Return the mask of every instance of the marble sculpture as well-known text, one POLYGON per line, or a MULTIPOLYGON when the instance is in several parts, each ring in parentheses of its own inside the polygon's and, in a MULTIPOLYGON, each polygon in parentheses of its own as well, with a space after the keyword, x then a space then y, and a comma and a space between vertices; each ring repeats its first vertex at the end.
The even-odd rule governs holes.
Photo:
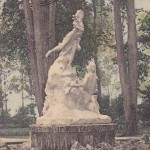
POLYGON ((111 118, 108 116, 100 114, 99 109, 99 105, 97 101, 97 97, 96 92, 97 92, 97 88, 96 84, 98 79, 96 75, 96 68, 94 60, 90 60, 86 68, 87 72, 83 79, 78 78, 77 75, 76 70, 71 64, 74 58, 76 51, 81 50, 81 48, 79 44, 84 30, 83 20, 84 14, 83 10, 78 10, 73 17, 73 30, 66 35, 62 42, 52 49, 47 52, 46 57, 48 57, 51 53, 56 51, 60 51, 59 56, 54 62, 51 66, 48 73, 48 78, 45 90, 46 95, 45 100, 43 111, 43 116, 37 118, 37 124, 48 125, 57 125, 76 124, 91 123, 89 124, 96 123, 111 123, 111 118))

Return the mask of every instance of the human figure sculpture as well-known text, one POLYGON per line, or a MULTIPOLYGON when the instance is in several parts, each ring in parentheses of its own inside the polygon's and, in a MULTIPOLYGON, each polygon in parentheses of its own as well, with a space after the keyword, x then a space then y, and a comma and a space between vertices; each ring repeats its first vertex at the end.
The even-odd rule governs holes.
POLYGON ((84 30, 83 21, 84 14, 82 10, 78 10, 76 14, 73 17, 73 30, 68 33, 61 43, 57 46, 47 52, 46 57, 47 57, 52 53, 56 51, 60 51, 58 58, 54 62, 51 66, 48 72, 48 77, 45 90, 46 95, 43 110, 43 116, 37 118, 37 124, 45 124, 43 125, 50 124, 78 124, 86 122, 93 123, 111 123, 111 118, 105 115, 101 115, 99 111, 99 106, 97 102, 96 88, 97 80, 95 65, 94 60, 91 60, 87 66, 87 72, 84 78, 80 79, 77 77, 76 68, 72 67, 72 62, 74 58, 76 51, 81 49, 80 44, 79 44, 84 30))
POLYGON ((80 10, 78 10, 76 14, 73 17, 73 27, 74 27, 72 31, 68 33, 64 39, 63 39, 62 43, 59 43, 58 46, 54 47, 51 51, 50 49, 46 54, 46 58, 47 57, 53 52, 57 51, 61 51, 59 55, 59 57, 64 57, 65 59, 66 55, 69 59, 69 65, 71 64, 74 58, 74 57, 76 50, 80 50, 81 48, 79 44, 84 30, 83 22, 84 12, 80 10))
MULTIPOLYGON (((76 95, 80 95, 80 98, 78 98, 77 105, 81 106, 82 107, 82 105, 81 105, 82 103, 85 108, 86 109, 94 112, 99 113, 99 106, 97 102, 97 93, 96 95, 97 91, 97 81, 98 79, 96 73, 96 66, 94 60, 92 60, 94 59, 90 60, 88 65, 87 68, 87 72, 84 77, 82 81, 81 79, 79 83, 75 82, 70 83, 70 85, 73 90, 73 91, 71 90, 67 93, 76 93, 76 95)), ((72 94, 71 96, 73 97, 72 94)), ((76 96, 75 98, 77 98, 76 96)))
POLYGON ((61 75, 65 77, 67 72, 68 73, 70 73, 67 76, 70 74, 71 77, 72 75, 72 79, 70 76, 70 80, 72 80, 73 77, 76 77, 76 73, 75 69, 71 67, 71 64, 74 58, 74 57, 76 50, 80 50, 81 49, 79 44, 84 30, 83 22, 84 12, 80 10, 78 10, 76 14, 73 17, 73 30, 67 34, 61 43, 60 43, 55 47, 51 50, 50 50, 46 53, 46 57, 47 57, 52 53, 56 51, 60 51, 59 57, 56 59, 54 63, 51 67, 48 73, 48 80, 46 86, 45 92, 47 96, 46 99, 45 104, 44 102, 43 115, 47 111, 49 107, 48 104, 47 99, 50 99, 50 97, 54 96, 54 92, 52 90, 50 93, 50 89, 55 90, 52 88, 56 88, 58 84, 58 78, 60 78, 60 74, 61 75), (54 78, 52 78, 52 76, 56 77, 59 73, 59 76, 56 81, 57 82, 53 82, 54 78), (51 96, 48 96, 49 95, 51 96))

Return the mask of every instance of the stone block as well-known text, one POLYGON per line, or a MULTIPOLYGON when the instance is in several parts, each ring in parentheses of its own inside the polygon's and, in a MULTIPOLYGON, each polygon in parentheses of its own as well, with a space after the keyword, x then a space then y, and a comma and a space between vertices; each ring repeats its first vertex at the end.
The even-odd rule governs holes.
POLYGON ((30 126, 31 144, 31 148, 35 148, 37 150, 70 150, 75 141, 78 141, 82 146, 86 146, 88 144, 94 147, 96 147, 96 145, 102 142, 106 142, 112 145, 114 144, 115 140, 115 132, 117 128, 117 125, 112 123, 110 124, 98 124, 78 125, 60 125, 54 126, 56 125, 51 126, 45 125, 32 125, 30 126))

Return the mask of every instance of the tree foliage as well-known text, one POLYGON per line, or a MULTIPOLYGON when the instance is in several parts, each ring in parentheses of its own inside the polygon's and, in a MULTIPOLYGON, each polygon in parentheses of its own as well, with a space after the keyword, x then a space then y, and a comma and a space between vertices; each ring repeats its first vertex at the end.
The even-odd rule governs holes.
POLYGON ((149 12, 144 12, 145 14, 144 13, 144 18, 142 19, 140 23, 141 23, 140 28, 139 26, 139 30, 141 33, 140 32, 141 36, 139 38, 139 42, 143 43, 149 47, 150 45, 150 12, 148 11, 149 12))
POLYGON ((150 54, 149 50, 150 48, 149 39, 150 27, 149 29, 150 21, 150 16, 149 18, 150 13, 150 12, 149 12, 142 10, 137 14, 139 14, 138 17, 138 45, 139 49, 138 56, 138 62, 139 78, 140 82, 146 81, 147 77, 149 76, 148 74, 149 70, 150 54))
POLYGON ((32 124, 35 123, 35 112, 34 107, 35 109, 35 104, 32 103, 27 106, 25 107, 20 107, 19 110, 18 110, 16 115, 12 117, 12 124, 22 127, 22 128, 27 127, 32 124))
POLYGON ((11 119, 10 110, 6 109, 8 110, 4 110, 4 108, 0 113, 0 124, 2 124, 2 126, 8 126, 6 125, 10 124, 11 119))
POLYGON ((19 59, 22 63, 27 64, 28 64, 27 55, 27 50, 25 34, 24 14, 23 11, 22 6, 22 2, 17 0, 12 0, 14 1, 8 0, 4 2, 1 17, 1 26, 0 24, 1 30, 0 39, 1 41, 0 48, 2 56, 8 57, 10 61, 11 60, 14 60, 19 59))
POLYGON ((150 116, 149 118, 150 110, 150 85, 146 86, 145 89, 141 90, 140 89, 140 93, 142 94, 142 103, 138 105, 138 110, 139 120, 142 121, 143 125, 143 126, 148 127, 150 124, 150 116))
POLYGON ((125 134, 129 136, 129 135, 133 135, 136 134, 137 130, 137 83, 138 79, 137 62, 137 53, 138 49, 137 48, 136 29, 136 22, 135 17, 136 19, 135 11, 134 0, 129 0, 125 1, 127 4, 127 28, 128 26, 127 35, 127 49, 128 47, 127 56, 124 47, 124 42, 123 29, 122 31, 123 26, 121 9, 122 7, 122 0, 114 0, 114 11, 115 31, 116 44, 117 54, 117 58, 118 62, 120 79, 123 98, 124 109, 125 115, 125 134))

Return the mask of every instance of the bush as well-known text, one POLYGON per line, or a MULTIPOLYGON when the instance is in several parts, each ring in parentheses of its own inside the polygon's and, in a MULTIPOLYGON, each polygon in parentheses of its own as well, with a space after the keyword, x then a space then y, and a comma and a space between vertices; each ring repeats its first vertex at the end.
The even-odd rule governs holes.
POLYGON ((12 116, 12 124, 16 125, 22 128, 25 128, 32 124, 34 124, 36 119, 35 116, 34 107, 31 107, 32 104, 28 105, 27 107, 23 107, 19 108, 18 112, 17 113, 13 118, 12 116))
POLYGON ((11 117, 9 112, 11 111, 9 110, 3 110, 0 115, 0 124, 3 126, 5 126, 11 122, 11 117))

